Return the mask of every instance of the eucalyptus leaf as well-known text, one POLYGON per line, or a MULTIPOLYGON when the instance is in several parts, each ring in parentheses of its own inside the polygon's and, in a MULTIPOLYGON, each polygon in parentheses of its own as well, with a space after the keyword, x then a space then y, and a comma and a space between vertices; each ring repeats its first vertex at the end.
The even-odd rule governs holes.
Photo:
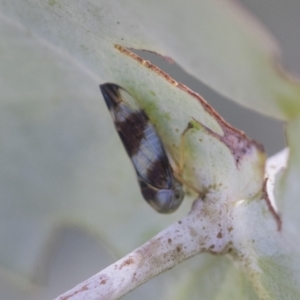
MULTIPOLYGON (((147 49, 173 58, 189 72, 221 93, 246 106, 282 119, 288 119, 299 114, 299 85, 281 74, 271 58, 275 47, 272 41, 250 17, 229 2, 220 3, 216 1, 181 2, 113 1, 72 1, 2 0, 0 4, 0 39, 1 135, 0 158, 1 162, 0 183, 0 237, 2 244, 0 251, 0 266, 13 274, 32 280, 37 277, 36 264, 49 242, 60 229, 71 224, 85 228, 96 236, 117 256, 122 256, 186 213, 191 205, 191 198, 186 199, 183 207, 175 215, 164 216, 154 213, 140 195, 134 172, 118 138, 98 87, 100 83, 115 82, 127 89, 146 112, 157 129, 176 168, 179 160, 180 136, 190 121, 195 125, 187 134, 185 168, 182 176, 194 190, 211 191, 211 197, 219 201, 232 204, 241 199, 254 203, 258 203, 262 186, 265 157, 261 147, 227 124, 206 103, 202 98, 162 73, 153 66, 129 52, 124 48, 147 49), (243 153, 237 156, 236 149, 243 153)), ((273 244, 267 240, 261 247, 248 249, 241 243, 237 248, 243 253, 254 251, 253 262, 265 272, 262 277, 258 276, 253 279, 271 294, 276 294, 277 287, 270 284, 269 272, 279 273, 278 263, 280 257, 287 271, 283 275, 297 278, 298 270, 287 273, 292 262, 297 262, 296 255, 286 262, 287 251, 279 248, 279 258, 265 256, 264 247, 282 247, 282 240, 272 239, 277 225, 267 211, 267 218, 256 217, 262 225, 262 231, 258 238, 269 234, 273 244), (265 222, 272 225, 264 227, 265 222)), ((240 272, 230 268, 219 281, 224 292, 216 295, 214 290, 208 289, 206 297, 210 299, 229 299, 233 282, 230 277, 236 278, 240 272)), ((237 228, 242 224, 248 224, 260 209, 249 207, 234 219, 237 228), (240 217, 246 215, 246 222, 240 217)), ((257 237, 254 225, 249 230, 240 230, 240 240, 257 237)), ((292 178, 286 177, 285 186, 294 185, 284 196, 293 191, 290 198, 294 199, 298 190, 292 178)), ((183 283, 174 288, 174 294, 186 291, 183 283)), ((193 273, 197 277, 206 270, 201 264, 193 273)), ((253 295, 253 291, 242 277, 247 295, 253 295)), ((213 262, 207 270, 215 274, 219 267, 213 262)), ((296 289, 290 293, 296 298, 300 291, 296 289)), ((158 281, 157 288, 163 293, 162 283, 158 281)), ((278 273, 274 280, 279 282, 283 279, 278 273)), ((188 272, 183 263, 182 276, 188 272)), ((242 290, 232 292, 238 297, 242 290)), ((291 131, 291 140, 297 130, 291 131)), ((289 216, 287 211, 283 216, 283 220, 289 216)))

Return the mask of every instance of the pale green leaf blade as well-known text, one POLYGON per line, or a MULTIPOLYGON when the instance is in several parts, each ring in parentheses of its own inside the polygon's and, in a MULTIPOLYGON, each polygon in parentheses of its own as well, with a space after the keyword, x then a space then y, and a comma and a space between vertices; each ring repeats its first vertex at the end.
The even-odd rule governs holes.
POLYGON ((99 74, 101 68, 108 77, 111 71, 103 65, 100 69, 97 62, 95 38, 103 38, 102 43, 108 42, 133 48, 150 50, 171 57, 190 73, 230 99, 263 113, 282 119, 287 119, 299 114, 299 96, 300 92, 299 83, 281 69, 278 57, 278 47, 268 32, 240 6, 230 1, 215 1, 205 0, 174 3, 173 1, 156 2, 129 0, 110 3, 100 4, 96 1, 69 5, 68 1, 50 1, 41 3, 33 1, 21 2, 4 1, 4 9, 24 22, 34 26, 36 31, 42 36, 52 40, 54 44, 61 43, 81 60, 83 54, 90 69, 99 74), (60 24, 59 28, 50 27, 52 21, 60 24), (71 29, 68 24, 76 25, 76 35, 71 29), (76 36, 80 36, 80 44, 76 44, 76 36), (86 32, 85 36, 79 33, 86 32))
MULTIPOLYGON (((166 217, 157 215, 141 200, 134 173, 117 137, 108 113, 98 89, 98 84, 107 81, 117 82, 129 90, 145 110, 156 125, 172 157, 177 161, 180 134, 193 117, 201 124, 190 134, 206 140, 206 144, 197 143, 189 138, 187 147, 190 154, 201 153, 205 156, 189 156, 186 176, 194 175, 193 184, 214 185, 224 181, 233 199, 243 196, 253 196, 258 190, 262 182, 264 158, 262 153, 255 147, 238 171, 227 147, 217 138, 206 132, 205 127, 222 137, 224 129, 217 118, 205 109, 201 100, 175 84, 171 84, 146 65, 142 65, 112 46, 117 43, 136 48, 145 48, 161 52, 162 45, 147 28, 132 25, 133 19, 130 14, 130 5, 126 8, 123 3, 101 5, 97 2, 76 2, 2 1, 1 6, 2 64, 4 72, 1 79, 2 126, 2 175, 1 199, 3 208, 1 212, 1 239, 4 246, 1 250, 1 261, 10 269, 26 276, 34 274, 34 263, 54 227, 75 223, 94 229, 118 255, 126 253, 187 211, 185 207, 176 215, 166 217), (212 171, 212 162, 218 162, 221 155, 225 163, 218 166, 216 175, 212 171), (194 164, 204 168, 193 173, 194 164), (27 259, 18 256, 20 249, 27 259), (227 170, 232 170, 232 175, 227 177, 227 170), (242 188, 234 191, 234 184, 242 188), (211 158, 206 164, 204 158, 211 158)), ((278 117, 286 118, 299 111, 295 101, 298 87, 279 79, 272 66, 262 75, 272 79, 270 85, 251 80, 250 88, 257 84, 257 94, 250 94, 249 98, 264 101, 261 108, 278 117), (280 110, 281 100, 273 102, 273 95, 281 95, 289 105, 285 111, 280 110), (276 85, 276 92, 271 90, 276 85)), ((241 83, 239 91, 226 96, 243 99, 249 90, 241 83)), ((146 24, 146 11, 142 8, 140 12, 146 24)), ((172 57, 181 62, 178 54, 170 51, 172 57)), ((225 82, 223 93, 227 89, 232 90, 231 85, 225 82)), ((167 17, 167 10, 161 9, 167 17)), ((189 200, 184 203, 190 207, 189 200)))
POLYGON ((299 135, 300 123, 299 119, 294 119, 288 124, 287 129, 287 136, 289 148, 289 155, 287 163, 287 168, 282 171, 277 183, 278 184, 275 190, 275 196, 279 199, 281 207, 283 220, 288 228, 293 232, 297 233, 300 227, 299 210, 299 192, 300 194, 299 185, 300 168, 299 135))
POLYGON ((34 277, 36 260, 56 229, 69 224, 80 225, 97 232, 118 255, 124 254, 143 242, 169 223, 177 219, 176 214, 172 216, 161 216, 152 211, 141 197, 133 170, 114 129, 113 124, 98 87, 101 80, 71 56, 36 36, 11 19, 2 19, 1 34, 2 47, 1 74, 1 167, 1 229, 0 234, 3 244, 1 248, 1 263, 9 270, 25 276, 34 277))
POLYGON ((206 254, 203 254, 190 260, 175 268, 173 276, 169 276, 169 290, 163 298, 164 299, 172 299, 176 300, 185 299, 193 300, 200 299, 223 300, 237 300, 241 299, 246 300, 254 300, 258 299, 245 273, 236 266, 233 265, 231 261, 224 257, 212 257, 206 254))
MULTIPOLYGON (((129 15, 133 14, 137 19, 140 27, 147 28, 149 39, 156 45, 149 50, 171 57, 188 72, 220 93, 233 100, 252 109, 268 115, 282 119, 287 119, 299 114, 300 110, 299 100, 300 90, 299 81, 286 72, 280 65, 279 47, 267 30, 238 3, 230 1, 205 0, 197 1, 187 1, 179 4, 172 1, 166 1, 162 3, 158 1, 137 1, 133 0, 126 3, 125 9, 129 15)), ((149 49, 147 44, 144 49, 149 49)))

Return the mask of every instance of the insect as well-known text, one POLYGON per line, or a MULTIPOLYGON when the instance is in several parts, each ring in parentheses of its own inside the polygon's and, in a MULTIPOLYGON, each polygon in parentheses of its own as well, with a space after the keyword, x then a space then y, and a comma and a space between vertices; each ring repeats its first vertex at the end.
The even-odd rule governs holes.
POLYGON ((145 112, 135 104, 131 95, 123 88, 116 84, 110 83, 100 84, 100 89, 114 122, 115 127, 132 162, 136 173, 141 192, 144 198, 157 212, 164 213, 170 213, 176 210, 180 205, 184 197, 184 193, 181 182, 176 179, 161 141, 154 127, 145 112))

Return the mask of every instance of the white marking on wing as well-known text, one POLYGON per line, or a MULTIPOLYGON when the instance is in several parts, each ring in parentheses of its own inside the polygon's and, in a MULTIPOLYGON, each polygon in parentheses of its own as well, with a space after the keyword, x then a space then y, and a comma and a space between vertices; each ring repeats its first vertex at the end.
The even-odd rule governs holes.
POLYGON ((141 177, 147 181, 147 173, 152 164, 161 159, 162 156, 165 155, 161 142, 152 125, 148 124, 144 131, 144 137, 141 141, 139 151, 131 158, 137 170, 141 177))

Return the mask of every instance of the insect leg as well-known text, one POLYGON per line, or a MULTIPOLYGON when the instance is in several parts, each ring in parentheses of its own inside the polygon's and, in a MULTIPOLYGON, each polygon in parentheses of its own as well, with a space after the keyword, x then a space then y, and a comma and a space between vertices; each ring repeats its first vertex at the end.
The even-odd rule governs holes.
POLYGON ((204 193, 199 190, 186 181, 182 176, 184 170, 185 162, 185 153, 186 139, 186 135, 189 130, 195 127, 194 126, 192 123, 193 122, 189 122, 187 126, 182 133, 180 139, 180 144, 179 165, 178 169, 175 173, 174 171, 174 175, 176 178, 178 180, 189 188, 195 192, 199 195, 201 195, 204 193))
POLYGON ((184 168, 185 160, 185 141, 186 133, 191 129, 194 127, 192 123, 190 121, 187 126, 183 132, 182 133, 180 139, 180 154, 179 169, 178 173, 181 174, 184 168))

